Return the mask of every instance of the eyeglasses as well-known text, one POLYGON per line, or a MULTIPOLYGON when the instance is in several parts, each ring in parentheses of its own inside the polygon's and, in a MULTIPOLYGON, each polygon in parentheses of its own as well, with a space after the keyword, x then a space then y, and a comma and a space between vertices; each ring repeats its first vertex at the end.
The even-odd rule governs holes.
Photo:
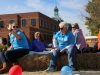
POLYGON ((15 27, 18 28, 18 26, 13 26, 14 29, 15 27))
POLYGON ((74 28, 76 27, 71 27, 74 28))
POLYGON ((63 30, 63 28, 58 28, 61 30, 63 30))

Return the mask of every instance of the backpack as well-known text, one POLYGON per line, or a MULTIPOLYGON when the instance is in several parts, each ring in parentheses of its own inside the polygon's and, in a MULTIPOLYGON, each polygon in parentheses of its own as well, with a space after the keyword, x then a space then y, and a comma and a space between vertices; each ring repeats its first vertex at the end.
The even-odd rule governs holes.
POLYGON ((32 47, 31 43, 27 37, 24 32, 23 32, 27 40, 28 46, 29 46, 29 50, 32 51, 32 47))
POLYGON ((83 48, 82 51, 82 53, 95 53, 99 51, 97 50, 92 47, 86 47, 88 48, 83 48))

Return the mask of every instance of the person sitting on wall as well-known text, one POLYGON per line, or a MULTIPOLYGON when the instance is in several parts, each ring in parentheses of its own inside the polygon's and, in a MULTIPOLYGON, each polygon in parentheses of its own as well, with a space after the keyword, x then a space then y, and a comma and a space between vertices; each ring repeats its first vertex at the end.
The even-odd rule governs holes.
POLYGON ((98 43, 97 41, 94 45, 94 49, 98 50, 98 43))
POLYGON ((74 50, 73 45, 74 47, 75 42, 75 38, 72 32, 68 30, 68 24, 65 22, 61 22, 59 25, 60 31, 58 31, 55 35, 53 39, 54 50, 51 58, 49 67, 46 69, 46 72, 54 72, 56 67, 57 61, 59 56, 66 54, 68 54, 68 61, 69 65, 73 71, 74 69, 75 71, 75 56, 77 52, 77 50, 74 50))
POLYGON ((32 50, 36 52, 42 52, 46 50, 47 46, 47 44, 44 40, 40 32, 35 32, 34 36, 35 38, 35 40, 33 40, 32 45, 32 50))
POLYGON ((73 23, 75 24, 72 24, 72 32, 75 37, 75 44, 77 48, 78 53, 82 53, 82 49, 86 47, 86 43, 82 30, 80 29, 78 24, 77 23, 73 23))
POLYGON ((9 49, 5 51, 0 52, 0 58, 3 64, 3 66, 0 70, 0 74, 4 73, 9 71, 10 68, 9 63, 12 63, 12 65, 18 65, 17 58, 20 58, 28 54, 29 52, 29 48, 27 42, 27 40, 23 32, 21 31, 20 30, 18 24, 14 23, 10 24, 9 25, 8 30, 9 30, 11 34, 9 35, 10 37, 10 41, 11 45, 9 49), (24 41, 24 45, 23 43, 24 41))

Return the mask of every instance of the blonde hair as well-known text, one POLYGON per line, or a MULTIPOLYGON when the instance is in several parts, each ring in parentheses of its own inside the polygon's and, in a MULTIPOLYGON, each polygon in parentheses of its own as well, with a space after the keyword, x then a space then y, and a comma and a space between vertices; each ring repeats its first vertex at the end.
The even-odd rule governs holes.
POLYGON ((44 40, 41 33, 39 32, 35 32, 34 37, 38 39, 39 41, 44 42, 44 40))
POLYGON ((79 29, 79 27, 78 23, 75 23, 71 25, 73 26, 77 29, 79 29))

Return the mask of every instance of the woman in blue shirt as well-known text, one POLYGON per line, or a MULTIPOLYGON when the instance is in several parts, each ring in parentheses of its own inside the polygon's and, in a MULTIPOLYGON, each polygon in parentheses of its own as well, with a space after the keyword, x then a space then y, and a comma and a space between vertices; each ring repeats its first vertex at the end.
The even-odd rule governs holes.
POLYGON ((35 39, 32 43, 32 50, 36 52, 42 52, 46 50, 47 45, 42 36, 40 32, 36 32, 34 35, 35 39))
POLYGON ((10 67, 9 68, 9 63, 12 63, 12 65, 18 65, 17 58, 19 58, 23 57, 23 56, 28 54, 29 53, 29 49, 26 38, 24 34, 20 29, 19 31, 19 26, 15 23, 11 23, 13 24, 9 24, 8 30, 10 31, 10 36, 9 34, 11 46, 10 47, 8 50, 1 52, 0 53, 0 58, 3 64, 3 68, 1 69, 0 70, 0 74, 4 73, 9 71, 10 67), (24 45, 23 43, 24 41, 24 45))

